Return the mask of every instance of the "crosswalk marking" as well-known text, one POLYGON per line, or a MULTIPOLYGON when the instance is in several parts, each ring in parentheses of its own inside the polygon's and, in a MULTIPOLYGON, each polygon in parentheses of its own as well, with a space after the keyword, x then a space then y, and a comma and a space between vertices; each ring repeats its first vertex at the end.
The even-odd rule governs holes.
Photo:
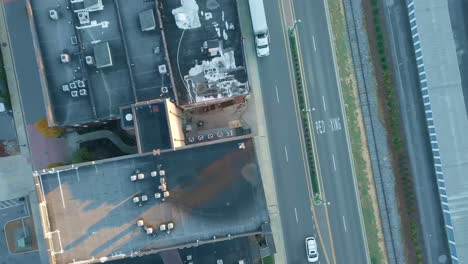
POLYGON ((0 210, 4 210, 13 207, 18 206, 23 204, 24 203, 20 202, 16 199, 12 199, 8 200, 0 201, 0 210))

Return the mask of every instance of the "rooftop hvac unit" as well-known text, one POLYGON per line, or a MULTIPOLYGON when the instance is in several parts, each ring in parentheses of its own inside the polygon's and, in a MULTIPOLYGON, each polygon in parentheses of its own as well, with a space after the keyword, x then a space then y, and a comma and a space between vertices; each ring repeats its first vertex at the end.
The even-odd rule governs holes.
POLYGON ((87 93, 86 89, 80 89, 79 91, 79 95, 82 96, 86 96, 87 94, 87 93))
POLYGON ((58 13, 55 9, 51 9, 50 11, 49 9, 49 18, 53 20, 58 20, 59 16, 58 17, 58 13))
POLYGON ((146 234, 150 235, 153 234, 153 228, 151 227, 145 227, 146 233, 146 234))
POLYGON ((69 85, 69 88, 72 89, 77 89, 77 84, 75 82, 71 82, 69 85))
POLYGON ((77 81, 76 81, 79 88, 84 88, 85 86, 85 82, 83 80, 79 80, 77 81))
POLYGON ((165 183, 160 185, 159 184, 158 189, 162 191, 162 192, 167 191, 167 184, 165 183))
POLYGON ((77 13, 79 20, 80 25, 84 25, 90 23, 89 12, 83 11, 77 13))
POLYGON ((170 222, 167 224, 168 230, 172 230, 174 227, 174 223, 172 222, 170 222))
POLYGON ((137 226, 142 227, 140 226, 144 226, 144 221, 145 220, 141 219, 137 221, 137 226))
POLYGON ((85 59, 87 65, 93 65, 94 63, 94 58, 91 56, 86 56, 85 59))
POLYGON ((166 74, 167 72, 167 68, 165 64, 161 64, 163 65, 159 65, 158 68, 160 74, 166 74))
POLYGON ((62 84, 62 91, 66 92, 70 91, 69 85, 68 84, 64 84, 63 86, 62 84))
POLYGON ((193 137, 189 137, 188 140, 191 144, 192 143, 195 141, 195 138, 193 137))
POLYGON ((71 91, 71 96, 75 98, 78 97, 78 91, 74 90, 75 91, 71 91))
POLYGON ((69 63, 71 58, 70 59, 70 55, 65 53, 63 53, 60 55, 60 59, 62 63, 69 63))
POLYGON ((162 93, 168 93, 168 87, 162 87, 161 90, 162 93))

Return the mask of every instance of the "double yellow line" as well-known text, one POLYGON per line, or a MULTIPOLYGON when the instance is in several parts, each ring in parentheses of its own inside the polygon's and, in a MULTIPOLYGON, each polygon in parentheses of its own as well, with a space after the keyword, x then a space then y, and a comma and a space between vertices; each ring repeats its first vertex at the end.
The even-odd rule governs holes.
MULTIPOLYGON (((327 224, 327 229, 330 242, 329 248, 330 246, 332 257, 332 262, 330 260, 317 220, 317 215, 314 206, 314 197, 310 181, 310 176, 309 166, 307 163, 307 155, 304 148, 305 144, 303 134, 302 126, 299 120, 300 115, 298 107, 297 97, 294 79, 295 81, 294 70, 292 64, 292 60, 291 53, 287 49, 286 54, 290 78, 290 87, 293 95, 295 107, 294 107, 298 129, 300 134, 301 147, 303 158, 304 166, 306 170, 306 180, 309 193, 309 200, 314 222, 317 229, 316 230, 320 244, 324 250, 323 254, 327 263, 332 263, 336 263, 336 257, 330 224, 327 205, 324 205, 325 216, 327 224)), ((283 30, 283 39, 285 46, 291 48, 289 44, 289 28, 286 24, 287 17, 286 10, 290 10, 290 21, 287 22, 294 24, 295 19, 295 12, 294 7, 290 0, 277 0, 281 15, 280 18, 283 30)), ((307 84, 304 78, 305 74, 302 60, 300 39, 298 36, 296 40, 299 64, 305 97, 306 102, 308 103, 308 93, 307 84)), ((326 200, 326 195, 320 175, 320 165, 318 159, 314 159, 315 165, 317 169, 317 175, 320 187, 321 187, 323 200, 326 200)), ((311 133, 314 154, 316 154, 317 150, 314 131, 313 127, 310 127, 313 123, 311 119, 309 125, 309 130, 311 133)), ((295 35, 299 36, 298 31, 295 35)))

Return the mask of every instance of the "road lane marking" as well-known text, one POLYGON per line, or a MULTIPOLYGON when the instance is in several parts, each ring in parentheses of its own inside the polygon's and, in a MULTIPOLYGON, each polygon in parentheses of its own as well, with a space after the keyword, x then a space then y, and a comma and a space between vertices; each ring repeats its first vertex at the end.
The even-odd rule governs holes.
MULTIPOLYGON (((294 77, 292 63, 291 52, 285 52, 287 58, 288 58, 287 62, 289 74, 289 78, 291 90, 293 97, 293 101, 295 106, 294 110, 296 114, 296 120, 298 128, 300 132, 302 131, 299 118, 300 116, 299 110, 297 107, 297 99, 294 88, 294 77)), ((282 35, 284 44, 287 48, 289 45, 288 36, 285 22, 286 18, 284 5, 288 5, 291 9, 293 15, 292 16, 294 19, 295 15, 294 8, 290 0, 285 3, 281 0, 276 0, 278 5, 282 7, 280 11, 280 19, 282 26, 282 35)), ((325 209, 327 227, 328 231, 329 239, 329 246, 331 249, 331 255, 332 261, 330 261, 328 249, 323 251, 323 255, 327 263, 336 263, 336 258, 334 246, 333 239, 330 228, 330 222, 327 209, 325 209)), ((325 243, 321 233, 320 226, 317 220, 317 215, 315 211, 315 206, 310 206, 311 210, 314 217, 313 218, 315 224, 317 228, 317 233, 318 239, 323 247, 329 248, 325 243)), ((300 137, 301 144, 301 149, 303 156, 304 164, 306 155, 304 145, 304 138, 300 137)), ((310 192, 312 192, 309 180, 308 182, 307 186, 308 186, 310 192)), ((300 47, 300 40, 298 37, 298 47, 300 47)), ((311 125, 313 125, 313 121, 311 119, 311 125)), ((315 139, 313 142, 315 148, 315 139)), ((303 90, 307 93, 307 89, 303 90)), ((318 167, 318 172, 321 169, 318 167)), ((325 198, 325 192, 323 192, 324 196, 325 198)), ((301 69, 302 73, 303 71, 302 67, 301 69)), ((305 163, 304 166, 308 166, 305 163)), ((311 205, 313 202, 311 199, 311 205)), ((318 166, 317 162, 315 165, 318 166)), ((313 128, 310 129, 313 131, 313 128)), ((315 133, 311 133, 312 135, 315 133)))
POLYGON ((298 224, 298 219, 297 208, 294 208, 296 221, 298 224))
POLYGON ((276 84, 275 87, 277 100, 278 104, 280 102, 279 97, 278 88, 276 84))
POLYGON ((325 112, 326 111, 327 111, 325 100, 324 96, 322 96, 322 100, 325 112))
POLYGON ((336 166, 334 154, 332 154, 332 158, 334 170, 336 171, 336 166))
POLYGON ((57 175, 59 186, 61 197, 62 202, 64 210, 66 208, 65 205, 63 192, 61 184, 60 173, 61 172, 57 172, 57 175))
POLYGON ((315 52, 316 50, 315 38, 313 35, 312 37, 314 50, 315 52))
POLYGON ((288 157, 288 153, 287 148, 288 147, 284 146, 286 161, 287 163, 289 159, 288 157))
MULTIPOLYGON (((348 152, 348 158, 351 162, 352 179, 353 177, 354 197, 359 210, 358 209, 360 221, 359 228, 361 229, 361 233, 362 237, 365 247, 365 253, 367 260, 367 262, 371 262, 370 257, 368 243, 364 228, 364 223, 361 205, 358 195, 359 191, 357 186, 356 173, 354 165, 352 161, 352 151, 351 149, 349 132, 345 123, 344 127, 348 152)), ((346 113, 344 107, 342 89, 340 85, 340 80, 339 71, 335 51, 332 46, 331 51, 333 62, 335 77, 338 89, 340 107, 343 120, 346 120, 346 113)), ((331 22, 330 15, 328 11, 328 1, 324 1, 325 12, 326 16, 326 22, 328 30, 328 34, 329 42, 333 43, 331 22)))
MULTIPOLYGON (((336 263, 336 255, 333 241, 333 237, 331 232, 330 221, 328 214, 328 210, 325 206, 326 229, 327 228, 329 240, 328 241, 329 246, 331 249, 331 259, 329 258, 329 254, 328 250, 324 250, 323 254, 327 263, 336 263)), ((314 206, 311 207, 314 217, 314 221, 317 226, 317 234, 320 242, 324 248, 329 248, 325 244, 324 238, 321 233, 320 226, 317 221, 317 216, 315 212, 314 206)), ((300 69, 302 74, 301 76, 304 83, 304 89, 305 97, 308 98, 308 94, 307 83, 304 78, 306 75, 303 68, 303 63, 301 55, 297 57, 299 57, 300 69)), ((311 132, 312 139, 313 149, 315 153, 317 153, 317 149, 315 137, 315 133, 311 132)), ((301 54, 301 43, 299 31, 297 34, 298 36, 296 44, 299 54, 301 54)), ((323 183, 319 177, 319 187, 321 187, 323 196, 322 198, 326 199, 325 191, 323 188, 323 183)), ((320 163, 317 159, 314 163, 317 169, 317 174, 320 175, 320 163)), ((289 4, 293 12, 294 17, 294 9, 292 6, 291 0, 288 0, 289 4)), ((314 122, 309 115, 310 125, 313 126, 314 122)), ((302 147, 303 154, 304 159, 306 156, 304 147, 302 147)), ((325 130, 325 127, 320 129, 324 134, 325 130)), ((306 168, 306 175, 308 171, 307 164, 305 164, 306 168)), ((309 130, 313 131, 313 127, 309 130)), ((287 65, 290 65, 289 60, 287 65)), ((285 41, 286 40, 286 36, 284 36, 285 41)), ((312 199, 310 203, 313 203, 312 199)), ((290 56, 287 57, 291 59, 290 56)), ((291 53, 287 53, 288 55, 291 53)), ((291 78, 294 79, 294 77, 291 78)), ((303 142, 303 140, 300 141, 303 142)))
POLYGON ((344 228, 344 231, 347 232, 346 221, 345 223, 345 218, 346 217, 342 216, 344 228))

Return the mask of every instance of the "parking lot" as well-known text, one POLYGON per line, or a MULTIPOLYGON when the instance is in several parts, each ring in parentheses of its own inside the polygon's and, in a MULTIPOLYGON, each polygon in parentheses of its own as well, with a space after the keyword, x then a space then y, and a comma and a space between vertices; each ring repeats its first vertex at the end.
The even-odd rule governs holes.
POLYGON ((0 237, 0 264, 25 264, 36 263, 39 258, 39 254, 37 250, 37 241, 30 214, 30 210, 28 198, 22 198, 0 201, 0 223, 2 234, 0 237))

